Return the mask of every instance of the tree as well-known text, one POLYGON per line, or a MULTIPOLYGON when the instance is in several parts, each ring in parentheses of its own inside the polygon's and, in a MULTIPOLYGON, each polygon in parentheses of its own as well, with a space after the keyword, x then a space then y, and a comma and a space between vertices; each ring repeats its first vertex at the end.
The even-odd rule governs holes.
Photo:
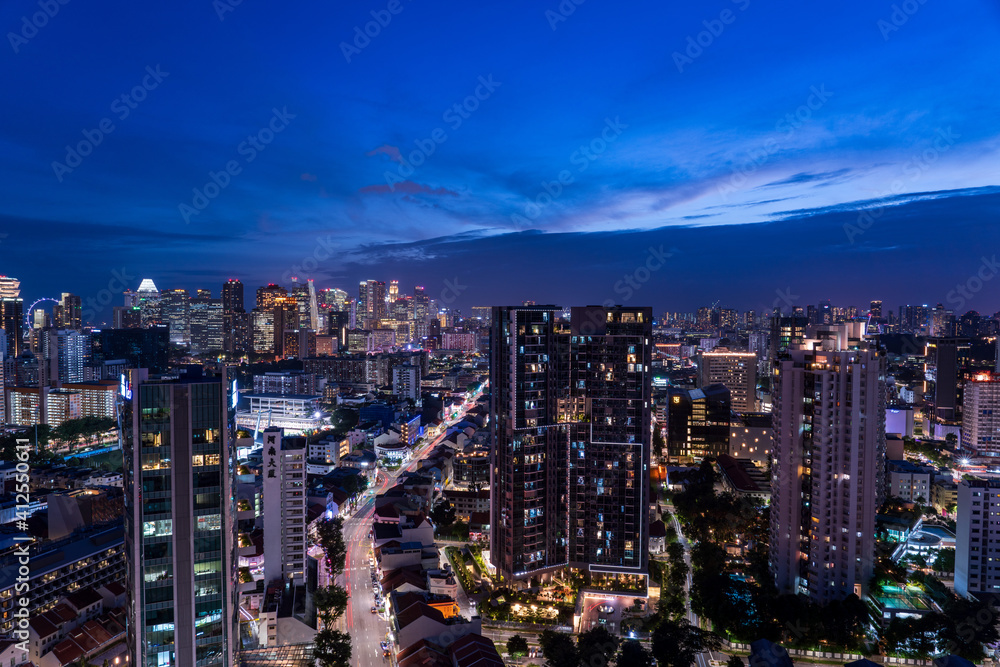
POLYGON ((942 548, 938 553, 933 566, 935 570, 942 572, 955 572, 955 548, 942 548))
POLYGON ((721 645, 720 639, 711 633, 691 625, 685 618, 678 621, 668 620, 662 620, 653 632, 652 639, 652 654, 661 667, 690 667, 695 661, 697 655, 707 650, 717 650, 721 645))
POLYGON ((435 505, 431 511, 430 516, 436 527, 446 528, 455 521, 456 513, 456 508, 448 500, 441 500, 435 505))
POLYGON ((599 656, 599 661, 595 664, 607 666, 618 651, 619 640, 607 630, 604 625, 597 625, 577 637, 577 654, 582 658, 586 657, 587 663, 592 667, 595 663, 595 656, 599 656))
POLYGON ((330 627, 345 613, 348 602, 349 596, 344 588, 339 586, 318 587, 314 594, 314 601, 317 611, 318 616, 322 620, 325 627, 330 627))
POLYGON ((580 662, 577 647, 569 634, 545 630, 539 636, 539 642, 543 655, 546 660, 546 667, 578 667, 580 662))
POLYGON ((528 652, 528 645, 527 640, 519 635, 514 635, 507 640, 506 645, 507 653, 511 656, 516 658, 526 655, 528 652))
POLYGON ((736 655, 730 655, 727 661, 727 667, 745 667, 745 663, 741 657, 736 655))
POLYGON ((333 578, 343 572, 346 563, 347 549, 342 533, 343 521, 340 517, 324 520, 317 525, 318 543, 324 550, 327 558, 327 565, 333 578))
POLYGON ((617 667, 656 667, 656 664, 651 653, 637 640, 631 639, 622 642, 616 663, 617 667))
POLYGON ((352 653, 350 636, 346 633, 329 629, 324 629, 315 635, 314 657, 318 662, 320 667, 349 667, 352 653))

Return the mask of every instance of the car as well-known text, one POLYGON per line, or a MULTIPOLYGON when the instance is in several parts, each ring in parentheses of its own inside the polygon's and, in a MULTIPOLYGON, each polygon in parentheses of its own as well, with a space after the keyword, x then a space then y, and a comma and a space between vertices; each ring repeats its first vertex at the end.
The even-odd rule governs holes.
POLYGON ((380 646, 383 651, 388 651, 389 647, 389 643, 386 641, 382 641, 381 643, 380 641, 380 646))
POLYGON ((371 608, 371 612, 372 614, 376 614, 377 612, 376 606, 372 606, 371 608))

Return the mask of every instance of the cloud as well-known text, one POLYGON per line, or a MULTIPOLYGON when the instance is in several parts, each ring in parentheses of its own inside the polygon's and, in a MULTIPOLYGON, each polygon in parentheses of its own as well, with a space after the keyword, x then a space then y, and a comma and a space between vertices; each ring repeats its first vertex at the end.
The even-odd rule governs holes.
POLYGON ((403 163, 403 159, 400 152, 399 147, 386 144, 381 146, 380 146, 366 154, 368 157, 372 157, 378 154, 385 154, 392 160, 399 163, 403 163))
POLYGON ((816 173, 802 172, 793 175, 784 179, 767 183, 762 187, 772 187, 784 185, 795 185, 819 181, 827 181, 845 176, 853 170, 849 168, 843 168, 833 171, 816 173))
POLYGON ((383 194, 400 193, 406 195, 416 195, 420 194, 435 195, 446 195, 458 197, 458 193, 443 187, 433 188, 425 184, 420 184, 409 180, 397 183, 394 187, 387 184, 379 184, 362 187, 359 192, 363 194, 383 194))
POLYGON ((307 173, 302 173, 300 177, 302 181, 314 182, 317 180, 317 176, 313 174, 307 173))

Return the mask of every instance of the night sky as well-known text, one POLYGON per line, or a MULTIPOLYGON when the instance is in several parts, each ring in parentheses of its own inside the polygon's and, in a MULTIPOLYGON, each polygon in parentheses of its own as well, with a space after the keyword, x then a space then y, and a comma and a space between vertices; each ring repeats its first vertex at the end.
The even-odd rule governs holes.
POLYGON ((715 301, 745 310, 831 299, 835 305, 927 303, 991 313, 1000 309, 1000 277, 963 296, 955 291, 1000 253, 998 152, 1000 7, 995 1, 934 0, 780 3, 746 0, 677 3, 585 1, 425 2, 418 0, 271 3, 229 0, 160 3, 52 1, 48 18, 37 0, 0 2, 0 91, 0 273, 19 277, 26 300, 70 291, 91 299, 126 275, 134 289, 145 276, 161 287, 210 288, 217 295, 225 278, 240 277, 249 289, 295 275, 356 294, 358 279, 397 279, 407 294, 417 282, 445 304, 461 307, 533 300, 561 304, 614 302, 688 311, 715 301))

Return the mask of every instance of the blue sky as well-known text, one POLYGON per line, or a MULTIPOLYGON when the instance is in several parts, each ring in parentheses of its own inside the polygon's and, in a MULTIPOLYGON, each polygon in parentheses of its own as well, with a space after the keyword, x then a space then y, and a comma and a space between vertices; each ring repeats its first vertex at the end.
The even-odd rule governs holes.
MULTIPOLYGON (((464 287, 454 306, 542 299, 566 304, 617 298, 614 285, 644 263, 651 238, 677 250, 631 298, 661 309, 689 310, 717 299, 740 308, 758 307, 793 280, 803 301, 945 302, 949 289, 971 276, 995 235, 998 146, 1000 10, 994 1, 841 2, 835 6, 732 0, 688 4, 584 2, 293 2, 279 7, 257 2, 102 3, 99 9, 70 0, 34 32, 22 23, 41 10, 38 1, 13 0, 0 6, 0 89, 5 91, 0 137, 0 254, 0 273, 18 276, 29 299, 69 291, 93 296, 121 269, 165 287, 218 288, 226 277, 239 276, 251 287, 295 273, 314 277, 320 285, 353 288, 362 277, 425 283, 433 293, 457 277, 464 287), (69 172, 66 150, 88 136, 101 142, 69 172), (865 207, 879 214, 869 229, 850 231, 865 207), (354 37, 377 17, 385 23, 366 43, 354 37), (212 173, 226 186, 200 200, 212 173), (140 101, 120 101, 138 85, 140 101)), ((991 313, 1000 307, 987 288, 963 305, 991 313)))

